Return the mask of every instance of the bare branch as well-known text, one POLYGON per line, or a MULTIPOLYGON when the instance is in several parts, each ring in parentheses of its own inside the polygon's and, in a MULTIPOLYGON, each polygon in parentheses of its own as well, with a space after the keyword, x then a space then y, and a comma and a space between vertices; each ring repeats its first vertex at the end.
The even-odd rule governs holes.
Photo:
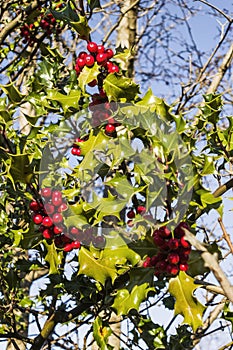
POLYGON ((213 273, 216 279, 217 279, 221 286, 224 292, 224 294, 232 303, 233 301, 233 288, 229 281, 228 280, 225 274, 219 265, 215 255, 210 253, 207 249, 191 232, 186 229, 185 230, 185 236, 186 238, 192 246, 194 246, 197 250, 201 252, 202 259, 204 260, 205 264, 205 266, 209 268, 213 273))
POLYGON ((226 241, 230 249, 232 254, 233 254, 233 245, 231 241, 230 236, 227 232, 225 227, 222 221, 222 218, 219 217, 218 220, 219 223, 223 233, 223 237, 226 241))
POLYGON ((218 12, 223 16, 230 22, 232 22, 233 20, 231 17, 230 17, 223 11, 214 5, 204 0, 195 0, 193 1, 198 1, 212 8, 218 12))

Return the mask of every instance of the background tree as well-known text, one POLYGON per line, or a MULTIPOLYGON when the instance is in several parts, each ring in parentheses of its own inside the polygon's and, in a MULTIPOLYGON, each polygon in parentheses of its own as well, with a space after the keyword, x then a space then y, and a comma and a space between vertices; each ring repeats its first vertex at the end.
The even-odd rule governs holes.
POLYGON ((232 245, 221 218, 223 214, 221 196, 232 187, 231 172, 231 118, 222 113, 230 100, 232 92, 228 82, 233 54, 230 39, 232 18, 226 9, 220 9, 204 1, 188 4, 181 1, 142 2, 49 2, 44 1, 29 3, 8 1, 1 5, 1 144, 2 172, 1 195, 1 296, 0 301, 1 337, 9 340, 8 348, 19 349, 79 348, 91 345, 93 338, 101 349, 111 348, 108 337, 115 332, 110 318, 113 312, 118 316, 116 320, 128 320, 133 327, 125 338, 121 332, 122 347, 142 348, 139 338, 151 349, 192 349, 205 334, 215 318, 232 319, 229 304, 233 298, 231 285, 218 263, 225 260, 224 250, 232 252, 232 245), (222 23, 220 39, 211 53, 201 52, 194 40, 190 19, 201 11, 200 3, 222 23), (183 316, 185 324, 177 328, 177 335, 170 336, 169 331, 172 321, 166 329, 151 320, 150 309, 161 301, 168 308, 183 316), (172 143, 167 144, 161 135, 150 134, 152 129, 165 130, 169 125, 176 129, 175 135, 189 154, 193 173, 184 174, 177 164, 187 165, 172 143), (92 201, 83 196, 86 181, 89 185, 96 174, 104 187, 102 199, 92 201), (208 231, 208 215, 212 209, 217 210, 219 221, 227 246, 220 246, 219 237, 208 231), (155 79, 160 86, 169 86, 171 107, 146 88, 155 79), (90 39, 105 43, 105 49, 115 42, 121 44, 115 55, 101 56, 103 48, 85 47, 90 39), (31 283, 46 274, 45 285, 35 297, 30 294, 31 283), (71 154, 79 161, 69 174, 57 177, 57 170, 60 165, 70 167, 71 154), (178 199, 189 192, 182 182, 192 187, 193 193, 186 211, 181 215, 182 202, 178 199), (198 286, 208 291, 205 308, 192 294, 198 286), (105 158, 105 166, 97 153, 106 152, 105 143, 119 150, 112 154, 114 161, 105 158), (146 155, 140 154, 138 162, 130 140, 141 142, 146 155), (181 38, 178 25, 186 26, 189 37, 181 38), (208 278, 211 271, 219 284, 211 285, 208 278), (148 162, 149 155, 157 168, 156 174, 148 162), (174 86, 182 81, 180 97, 174 86), (131 107, 136 107, 138 112, 129 118, 131 107), (84 109, 87 113, 84 123, 79 115, 84 109), (209 308, 216 300, 217 306, 209 315, 209 308), (214 190, 212 194, 208 183, 212 178, 214 190), (165 192, 160 196, 157 181, 165 192), (88 59, 79 53, 84 50, 89 54, 88 59), (134 159, 134 168, 130 167, 129 157, 134 159), (96 226, 102 235, 91 232, 96 226), (64 333, 61 324, 70 325, 64 333), (83 325, 90 325, 84 335, 83 325), (53 159, 56 150, 61 158, 53 159), (125 232, 130 233, 130 239, 125 237, 125 232), (200 217, 206 225, 200 226, 200 217), (138 172, 142 164, 148 165, 138 172), (31 329, 36 336, 30 337, 31 329), (132 79, 134 75, 139 87, 132 79), (221 302, 216 298, 223 295, 221 302), (76 337, 81 333, 82 339, 76 337))

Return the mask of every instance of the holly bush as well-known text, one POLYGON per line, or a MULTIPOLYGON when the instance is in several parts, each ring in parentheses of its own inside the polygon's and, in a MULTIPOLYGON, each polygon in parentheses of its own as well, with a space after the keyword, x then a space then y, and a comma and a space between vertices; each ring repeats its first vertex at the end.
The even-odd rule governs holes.
MULTIPOLYGON (((90 40, 88 18, 78 12, 73 3, 54 2, 49 8, 26 9, 27 17, 20 29, 21 36, 19 45, 38 46, 40 55, 32 75, 25 75, 26 92, 13 79, 1 84, 0 112, 1 164, 0 232, 1 238, 1 258, 0 265, 1 281, 0 300, 1 338, 21 340, 33 349, 41 349, 45 342, 58 341, 57 331, 62 323, 79 328, 86 323, 90 325, 83 341, 91 334, 100 349, 112 349, 108 339, 114 332, 112 315, 117 315, 118 321, 129 320, 131 325, 128 340, 122 345, 131 348, 142 343, 150 349, 191 349, 199 337, 204 336, 208 304, 194 294, 197 288, 206 286, 205 281, 213 269, 204 256, 206 251, 217 264, 224 258, 215 236, 198 243, 193 237, 203 237, 203 227, 199 224, 201 218, 208 228, 208 215, 214 211, 217 218, 224 214, 222 196, 232 186, 229 169, 232 159, 232 118, 223 115, 224 97, 216 93, 204 95, 194 115, 175 113, 176 107, 155 96, 150 88, 145 94, 123 68, 128 56, 128 50, 111 48, 90 40), (73 58, 72 64, 68 64, 58 48, 50 46, 45 39, 52 35, 56 36, 70 28, 79 38, 80 46, 73 58), (146 311, 159 303, 183 318, 174 335, 146 311), (24 315, 33 315, 36 322, 43 316, 43 321, 34 337, 26 336, 29 326, 24 315), (47 276, 43 287, 39 287, 35 297, 28 291, 36 275, 47 276), (27 132, 20 122, 22 115, 27 124, 27 132), (212 178, 215 191, 208 185, 212 178)), ((219 317, 230 319, 229 297, 226 293, 225 308, 219 317)), ((8 73, 9 77, 19 69, 25 69, 22 59, 16 67, 10 66, 8 73)), ((100 6, 99 1, 87 1, 91 11, 100 6)), ((0 54, 10 53, 5 47, 0 54)))

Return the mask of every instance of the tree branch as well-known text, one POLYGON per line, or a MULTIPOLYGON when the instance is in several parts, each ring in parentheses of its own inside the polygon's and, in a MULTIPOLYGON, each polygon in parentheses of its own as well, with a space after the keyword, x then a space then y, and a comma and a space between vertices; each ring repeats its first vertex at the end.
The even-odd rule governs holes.
MULTIPOLYGON (((2 44, 11 31, 16 28, 19 24, 21 20, 24 16, 24 12, 23 11, 11 21, 4 27, 0 33, 0 45, 2 45, 2 44)), ((36 8, 40 6, 39 1, 35 0, 37 1, 32 2, 25 10, 25 12, 27 15, 34 11, 36 8)))
POLYGON ((184 229, 186 238, 192 246, 194 246, 197 250, 201 252, 201 256, 205 263, 205 266, 209 268, 213 273, 215 277, 220 284, 225 296, 232 302, 233 302, 233 288, 223 271, 219 265, 215 255, 210 253, 207 249, 191 232, 186 229, 184 229))
MULTIPOLYGON (((65 323, 70 321, 80 315, 85 311, 89 311, 87 310, 95 304, 91 303, 80 303, 78 306, 71 310, 66 312, 60 309, 54 312, 46 321, 40 333, 34 340, 33 344, 30 349, 31 350, 40 350, 42 347, 44 343, 48 338, 50 334, 51 334, 58 323, 65 323)), ((100 299, 100 295, 98 295, 99 297, 100 299)))

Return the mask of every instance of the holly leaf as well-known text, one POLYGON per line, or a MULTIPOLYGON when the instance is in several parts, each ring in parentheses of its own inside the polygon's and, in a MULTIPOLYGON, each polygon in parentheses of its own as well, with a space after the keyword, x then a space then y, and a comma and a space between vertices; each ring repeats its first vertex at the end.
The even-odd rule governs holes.
POLYGON ((57 251, 55 245, 53 241, 50 245, 46 240, 43 240, 43 242, 47 250, 47 253, 45 257, 45 261, 48 262, 49 266, 49 274, 57 274, 59 271, 58 267, 62 262, 63 255, 63 251, 57 251))
POLYGON ((108 97, 109 101, 118 101, 123 98, 123 101, 130 101, 134 100, 136 96, 140 93, 139 86, 138 84, 134 83, 132 79, 128 78, 118 75, 113 74, 109 74, 104 81, 103 88, 106 93, 108 97))
POLYGON ((71 107, 77 109, 79 109, 79 102, 81 94, 81 90, 71 90, 69 94, 67 95, 61 94, 60 92, 53 90, 48 90, 47 100, 54 100, 60 103, 65 113, 71 107))
POLYGON ((24 96, 24 94, 23 96, 15 85, 14 87, 14 83, 9 83, 11 84, 4 85, 0 85, 0 87, 3 91, 8 97, 11 102, 14 103, 20 103, 22 100, 24 96))
POLYGON ((19 182, 28 184, 28 182, 29 184, 34 173, 34 169, 32 165, 29 160, 29 155, 27 154, 20 154, 16 155, 12 154, 11 153, 12 161, 10 169, 10 173, 15 182, 19 181, 19 182))
POLYGON ((104 285, 107 279, 110 278, 113 284, 118 276, 123 273, 127 272, 131 267, 136 265, 140 260, 140 256, 132 250, 125 244, 124 240, 120 238, 118 234, 113 232, 113 236, 106 239, 106 248, 100 252, 99 256, 96 257, 96 254, 83 247, 82 246, 79 252, 79 260, 80 268, 78 274, 83 274, 93 278, 97 281, 104 285))
POLYGON ((130 310, 134 309, 138 311, 141 303, 146 299, 149 292, 155 292, 155 288, 151 287, 153 283, 153 269, 137 268, 133 268, 130 272, 130 281, 126 288, 117 290, 115 298, 112 307, 118 315, 127 315, 130 311, 130 310))
POLYGON ((94 279, 104 285, 106 280, 109 278, 113 281, 117 278, 117 272, 115 267, 114 264, 108 265, 106 260, 104 261, 101 259, 96 259, 92 254, 90 251, 83 247, 80 248, 78 259, 79 257, 79 262, 80 266, 78 274, 83 274, 94 279))
POLYGON ((100 72, 99 68, 101 67, 96 63, 91 68, 86 66, 83 69, 80 74, 78 78, 80 88, 84 91, 85 91, 85 88, 89 82, 90 83, 93 80, 97 78, 97 77, 100 72))
POLYGON ((106 181, 105 184, 109 186, 114 188, 117 192, 120 197, 122 196, 125 200, 129 201, 134 194, 139 192, 143 191, 146 186, 137 187, 133 187, 133 186, 129 181, 125 175, 122 175, 118 172, 116 172, 115 176, 111 179, 106 181))
POLYGON ((108 339, 109 337, 112 333, 111 328, 108 326, 104 326, 102 320, 99 316, 97 316, 93 324, 93 336, 97 344, 101 350, 106 350, 113 349, 112 347, 108 345, 108 339))
POLYGON ((88 25, 87 17, 79 15, 79 20, 74 22, 75 21, 71 21, 70 23, 71 25, 76 31, 84 40, 84 38, 88 39, 91 29, 88 25))
POLYGON ((180 272, 178 276, 170 280, 169 286, 169 290, 170 294, 174 296, 176 300, 174 309, 175 315, 180 314, 184 317, 184 323, 186 323, 192 327, 194 331, 203 324, 202 317, 205 308, 197 299, 193 294, 193 293, 198 287, 194 284, 194 280, 184 272, 180 272))

